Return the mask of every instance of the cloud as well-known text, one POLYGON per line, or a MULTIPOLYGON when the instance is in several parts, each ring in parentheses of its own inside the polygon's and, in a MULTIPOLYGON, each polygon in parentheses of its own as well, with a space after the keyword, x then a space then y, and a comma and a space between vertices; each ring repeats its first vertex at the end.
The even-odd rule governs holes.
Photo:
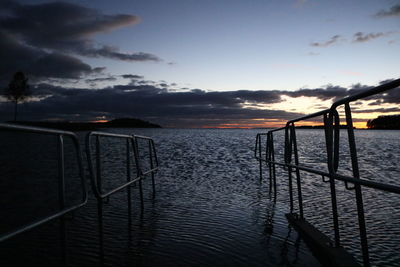
POLYGON ((355 43, 366 42, 379 38, 389 36, 395 33, 396 32, 385 32, 371 33, 365 34, 367 33, 358 32, 353 35, 353 42, 355 43))
MULTIPOLYGON (((107 15, 97 10, 70 3, 62 2, 54 2, 31 5, 27 4, 21 4, 15 1, 4 1, 0 6, 0 34, 8 36, 6 40, 0 40, 4 44, 7 40, 9 48, 12 53, 8 52, 10 57, 22 58, 15 50, 24 50, 25 55, 29 54, 30 57, 34 57, 34 52, 38 52, 39 55, 47 54, 64 55, 68 54, 70 63, 73 55, 77 55, 89 57, 99 57, 125 61, 136 62, 150 61, 157 62, 162 60, 158 57, 150 53, 140 52, 121 52, 118 47, 96 43, 92 38, 98 34, 110 32, 119 28, 136 24, 141 20, 137 16, 125 14, 107 15)), ((0 64, 3 68, 7 66, 2 60, 0 64)), ((83 62, 76 58, 75 63, 83 62)), ((86 63, 86 72, 90 68, 86 63)), ((76 72, 70 76, 77 76, 76 72)))
POLYGON ((314 42, 310 44, 311 46, 316 47, 327 47, 339 42, 341 40, 341 36, 339 35, 335 35, 333 36, 332 36, 330 40, 323 42, 314 42))
MULTIPOLYGON (((292 98, 303 97, 314 97, 321 100, 336 100, 369 89, 369 86, 357 84, 349 88, 331 85, 319 88, 300 89, 295 91, 279 90, 265 91, 261 90, 257 91, 244 90, 215 92, 196 89, 181 91, 171 91, 166 87, 154 82, 150 85, 147 80, 145 84, 135 83, 124 85, 115 85, 99 89, 85 88, 67 88, 46 83, 37 84, 32 86, 33 95, 39 100, 22 104, 20 110, 21 119, 31 120, 48 119, 83 120, 93 120, 97 117, 103 116, 107 119, 122 117, 135 117, 151 121, 169 127, 196 127, 245 124, 250 125, 256 125, 256 121, 272 120, 281 121, 292 119, 304 115, 289 108, 284 110, 267 108, 271 104, 282 103, 284 95, 292 98)), ((400 90, 390 90, 386 94, 370 97, 372 101, 380 105, 389 103, 400 105, 400 90)), ((12 103, 0 103, 0 120, 6 120, 12 119, 12 103)), ((381 112, 394 112, 393 108, 384 107, 381 112)), ((94 78, 97 82, 101 79, 113 78, 114 76, 103 78, 94 78)), ((359 113, 364 111, 355 109, 359 113)))
POLYGON ((119 60, 126 61, 151 61, 158 62, 162 61, 160 58, 150 53, 139 52, 133 53, 121 53, 117 47, 113 46, 103 46, 99 48, 96 48, 91 45, 81 44, 84 45, 75 51, 76 52, 84 56, 93 57, 102 57, 119 60))
POLYGON ((117 79, 115 77, 111 76, 109 77, 100 77, 96 78, 88 79, 85 80, 86 83, 90 83, 105 82, 116 81, 117 79))
POLYGON ((400 4, 398 4, 393 6, 388 10, 382 10, 376 13, 375 16, 380 18, 389 17, 400 17, 400 4))
POLYGON ((387 108, 369 109, 363 109, 357 110, 359 109, 353 109, 352 112, 355 113, 387 113, 400 112, 400 108, 396 107, 392 107, 394 108, 387 108))
MULTIPOLYGON (((38 119, 48 118, 51 113, 51 118, 74 119, 76 114, 80 114, 79 119, 84 120, 90 120, 99 115, 105 115, 109 118, 132 116, 154 121, 169 126, 188 127, 187 120, 193 120, 191 126, 197 123, 197 127, 204 126, 205 122, 218 121, 222 123, 238 120, 247 120, 272 117, 282 119, 288 119, 300 115, 299 113, 276 110, 264 110, 252 108, 243 108, 242 104, 248 101, 262 103, 280 102, 280 98, 277 92, 259 91, 250 91, 208 92, 200 90, 185 92, 169 92, 163 88, 147 85, 143 86, 127 85, 122 85, 98 89, 69 89, 58 86, 54 86, 47 84, 39 84, 34 94, 42 96, 44 100, 21 105, 21 118, 38 119)), ((6 117, 12 113, 11 105, 0 104, 1 115, 6 117)))
MULTIPOLYGON (((354 43, 358 43, 367 42, 378 38, 390 36, 394 34, 398 34, 400 32, 393 31, 389 31, 391 32, 386 32, 368 33, 358 32, 353 35, 353 38, 352 42, 354 43)), ((337 43, 341 41, 345 41, 345 39, 342 39, 340 35, 336 35, 330 38, 330 40, 323 42, 314 42, 310 44, 311 46, 316 47, 328 47, 337 43)), ((317 55, 314 53, 309 53, 309 55, 317 55)))
POLYGON ((327 100, 332 99, 334 100, 342 98, 348 95, 350 91, 346 88, 338 86, 334 86, 330 85, 325 88, 304 89, 300 89, 295 91, 283 91, 282 94, 292 97, 315 97, 321 100, 327 100))
POLYGON ((0 81, 8 81, 13 73, 20 70, 29 73, 29 76, 34 76, 37 78, 60 78, 75 79, 79 78, 83 75, 87 75, 93 73, 97 73, 103 70, 102 68, 93 68, 79 59, 68 55, 57 52, 49 52, 43 49, 32 47, 24 44, 15 39, 13 36, 0 31, 0 74, 1 72, 0 81))
POLYGON ((129 74, 125 74, 120 76, 123 77, 125 79, 143 79, 144 77, 140 75, 129 74))
MULTIPOLYGON (((369 89, 373 87, 365 85, 360 84, 356 84, 348 88, 339 86, 329 85, 325 87, 309 89, 301 89, 294 91, 278 91, 280 95, 285 95, 291 97, 315 97, 321 100, 329 100, 336 101, 343 98, 348 96, 357 94, 369 89)), ((400 89, 393 89, 395 90, 390 90, 383 94, 374 95, 364 99, 365 100, 374 100, 376 105, 385 104, 400 104, 400 89)), ((382 84, 390 81, 391 80, 387 80, 379 84, 382 84)))

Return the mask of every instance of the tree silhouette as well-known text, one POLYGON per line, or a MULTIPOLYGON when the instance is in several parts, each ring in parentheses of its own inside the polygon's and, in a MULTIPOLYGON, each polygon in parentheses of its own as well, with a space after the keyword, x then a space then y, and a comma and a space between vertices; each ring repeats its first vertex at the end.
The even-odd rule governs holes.
POLYGON ((377 118, 370 120, 368 120, 367 125, 368 128, 371 129, 400 129, 400 114, 398 115, 394 115, 380 116, 377 118))
POLYGON ((13 78, 9 84, 9 85, 5 91, 5 95, 9 100, 14 102, 14 121, 16 121, 17 117, 17 112, 18 102, 20 102, 27 98, 30 94, 30 92, 28 82, 28 78, 26 78, 23 72, 16 72, 13 77, 13 78))

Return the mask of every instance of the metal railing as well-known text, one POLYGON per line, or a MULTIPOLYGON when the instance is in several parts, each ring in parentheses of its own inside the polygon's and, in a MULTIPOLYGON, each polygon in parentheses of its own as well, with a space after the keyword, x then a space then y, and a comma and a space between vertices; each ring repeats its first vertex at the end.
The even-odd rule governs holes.
POLYGON ((259 162, 260 168, 260 179, 262 179, 262 168, 263 162, 267 164, 269 168, 270 191, 273 182, 276 193, 276 177, 275 166, 283 166, 288 172, 290 212, 293 213, 294 208, 293 185, 293 173, 295 173, 297 191, 299 218, 304 220, 302 187, 300 171, 321 175, 323 182, 329 183, 330 187, 334 236, 335 247, 339 247, 341 243, 339 228, 339 223, 335 180, 344 181, 346 189, 355 191, 360 240, 364 266, 369 266, 370 262, 362 193, 361 187, 363 186, 388 192, 400 194, 400 186, 398 186, 361 179, 359 169, 350 103, 354 101, 391 90, 400 86, 400 79, 398 79, 352 96, 347 97, 333 103, 329 109, 318 112, 288 121, 284 127, 271 130, 266 133, 257 134, 254 153, 256 158, 259 162), (316 169, 300 164, 298 155, 295 123, 301 121, 314 118, 322 116, 326 147, 328 172, 316 169), (340 121, 339 114, 337 108, 344 105, 346 125, 350 152, 352 176, 342 175, 337 173, 339 166, 339 155, 340 121), (278 131, 284 131, 285 136, 284 151, 284 162, 279 162, 275 161, 273 134, 278 131), (262 142, 261 140, 263 135, 267 135, 265 154, 262 151, 262 142))
POLYGON ((139 182, 141 200, 143 203, 142 190, 142 180, 147 174, 152 174, 152 179, 153 191, 155 188, 154 173, 158 171, 158 160, 153 139, 144 136, 119 134, 104 132, 89 132, 86 137, 86 151, 88 164, 92 187, 95 195, 98 200, 102 200, 107 198, 111 195, 137 182, 139 182), (126 170, 127 182, 106 192, 103 192, 102 187, 101 156, 101 145, 100 138, 111 138, 122 139, 126 141, 126 170), (139 155, 139 148, 137 140, 139 139, 148 140, 149 160, 150 169, 143 172, 140 162, 139 155), (136 167, 136 176, 132 180, 131 173, 132 170, 131 165, 131 148, 133 153, 133 157, 136 167), (95 164, 93 164, 93 159, 92 157, 93 151, 91 146, 93 138, 95 138, 95 164))
POLYGON ((147 141, 148 146, 149 160, 149 165, 150 169, 144 171, 142 165, 139 165, 139 166, 141 170, 141 175, 144 176, 151 174, 152 184, 153 193, 153 197, 155 197, 155 172, 159 170, 158 169, 159 164, 154 142, 152 138, 147 137, 145 136, 135 135, 133 136, 135 141, 136 147, 138 154, 139 157, 140 153, 140 146, 138 145, 138 141, 140 140, 147 141))
POLYGON ((99 237, 99 246, 100 262, 104 264, 104 253, 103 204, 108 202, 110 196, 126 188, 127 192, 127 200, 128 224, 131 225, 131 213, 132 209, 131 198, 131 186, 138 182, 139 186, 139 190, 141 210, 143 211, 144 207, 142 179, 147 175, 151 174, 152 180, 153 198, 155 195, 155 180, 154 176, 158 169, 158 161, 155 147, 153 139, 144 136, 117 134, 105 132, 89 132, 86 137, 86 151, 92 188, 97 199, 98 231, 99 237), (126 154, 126 182, 106 192, 103 192, 102 184, 101 143, 101 138, 110 139, 116 139, 125 140, 126 154), (140 161, 140 147, 138 144, 138 140, 144 140, 148 142, 149 165, 150 169, 144 171, 140 161), (132 169, 131 165, 132 157, 135 164, 136 176, 132 178, 132 169), (95 139, 95 151, 92 150, 93 138, 95 139), (95 154, 95 164, 93 164, 92 154, 95 154))
POLYGON ((37 227, 54 219, 59 218, 81 207, 86 204, 88 198, 83 168, 82 159, 78 138, 74 133, 70 132, 44 128, 33 127, 11 124, 0 123, 0 130, 4 131, 21 132, 32 133, 40 135, 48 135, 57 136, 57 149, 58 157, 57 155, 58 167, 58 185, 59 207, 58 211, 44 217, 37 219, 26 224, 0 236, 0 242, 4 241, 19 234, 20 234, 37 227), (64 137, 70 138, 72 140, 76 154, 82 193, 82 198, 79 203, 71 206, 66 206, 65 199, 65 187, 64 144, 64 137))
MULTIPOLYGON (((142 210, 143 208, 143 198, 142 179, 147 175, 151 174, 152 180, 153 198, 155 195, 155 180, 154 176, 158 169, 158 159, 153 139, 144 136, 126 135, 101 132, 89 132, 86 138, 86 147, 88 166, 91 182, 93 192, 98 201, 98 216, 100 225, 102 230, 102 207, 104 199, 108 199, 111 195, 120 191, 126 188, 128 195, 128 212, 131 212, 131 185, 137 182, 139 183, 140 196, 142 210), (101 158, 100 151, 101 147, 100 138, 117 138, 126 140, 126 182, 104 193, 102 187, 101 158), (149 169, 143 171, 140 163, 138 140, 144 140, 148 143, 149 169), (92 151, 90 146, 93 136, 95 139, 96 169, 94 166, 92 158, 92 151), (136 166, 136 177, 132 178, 131 171, 132 173, 131 162, 132 158, 136 166)), ((77 137, 74 133, 70 132, 38 127, 34 127, 12 124, 0 123, 0 130, 4 131, 32 133, 40 135, 49 135, 57 137, 58 187, 58 194, 59 210, 56 212, 41 218, 36 219, 9 232, 4 233, 0 233, 0 242, 4 241, 53 220, 61 217, 85 205, 88 199, 88 192, 86 184, 82 158, 79 141, 77 137), (82 200, 77 204, 66 207, 65 194, 65 166, 64 143, 64 138, 68 138, 72 140, 77 160, 80 181, 82 194, 82 200)), ((63 229, 66 225, 62 223, 63 229)))

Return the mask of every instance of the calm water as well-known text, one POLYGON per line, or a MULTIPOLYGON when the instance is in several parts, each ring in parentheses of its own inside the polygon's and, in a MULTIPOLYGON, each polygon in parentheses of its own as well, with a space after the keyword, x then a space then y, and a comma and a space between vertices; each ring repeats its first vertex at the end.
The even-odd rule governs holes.
MULTIPOLYGON (((101 263, 106 266, 277 266, 319 266, 305 244, 288 224, 284 216, 288 211, 288 195, 285 171, 278 169, 278 193, 276 198, 269 193, 268 182, 260 183, 258 165, 253 156, 255 136, 259 130, 196 130, 148 129, 116 130, 112 132, 135 133, 153 137, 156 143, 160 164, 160 170, 156 177, 156 197, 152 199, 151 178, 144 181, 144 213, 140 209, 138 187, 133 187, 131 223, 128 219, 126 192, 116 193, 104 207, 104 259, 99 258, 99 239, 97 230, 96 201, 91 193, 88 204, 76 212, 73 217, 67 219, 67 241, 65 250, 60 240, 59 222, 51 223, 1 244, 1 266, 40 265, 62 265, 64 256, 68 266, 92 266, 101 263)), ((2 133, 0 137, 11 141, 0 143, 1 159, 0 172, 9 179, 0 181, 1 195, 0 228, 5 232, 35 217, 57 210, 57 162, 54 158, 55 152, 55 138, 11 135, 2 133)), ((372 261, 376 265, 396 265, 400 260, 400 197, 367 189, 363 191, 372 261)), ((399 185, 400 131, 356 131, 363 178, 399 185)), ((328 235, 332 237, 330 213, 329 187, 318 176, 302 174, 306 217, 328 235)), ((339 210, 343 241, 345 247, 360 258, 354 191, 346 191, 342 183, 338 182, 339 210)), ((104 190, 111 188, 125 181, 124 142, 113 140, 102 142, 104 190)), ((324 148, 322 130, 298 130, 298 139, 301 162, 324 169, 324 148)), ((79 202, 80 197, 76 166, 69 142, 66 141, 66 155, 67 201, 69 205, 79 202)), ((346 145, 342 144, 341 173, 349 172, 349 158, 346 145)), ((279 134, 275 137, 278 160, 282 152, 277 150, 283 139, 279 134)))

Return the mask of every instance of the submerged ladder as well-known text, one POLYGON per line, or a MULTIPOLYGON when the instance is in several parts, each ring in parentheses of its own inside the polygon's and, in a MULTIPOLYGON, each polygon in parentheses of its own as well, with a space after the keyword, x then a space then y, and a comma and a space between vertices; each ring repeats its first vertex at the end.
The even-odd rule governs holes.
MULTIPOLYGON (((332 258, 337 258, 337 250, 328 251, 330 247, 341 249, 341 241, 339 227, 338 207, 335 180, 343 181, 347 190, 354 190, 355 196, 363 262, 363 266, 370 266, 370 260, 366 227, 362 193, 362 187, 366 187, 392 193, 400 194, 400 186, 381 183, 363 179, 360 176, 351 108, 349 103, 394 89, 400 86, 400 78, 387 83, 337 101, 328 109, 288 121, 284 127, 273 129, 266 132, 257 134, 254 152, 255 157, 259 162, 260 180, 262 180, 263 167, 264 162, 269 168, 269 188, 276 193, 276 166, 280 166, 287 170, 288 176, 290 212, 287 216, 290 222, 298 226, 300 232, 305 232, 305 239, 309 238, 320 254, 327 257, 330 252, 332 258), (302 181, 300 171, 316 174, 322 177, 322 181, 329 184, 334 236, 334 244, 325 246, 329 239, 306 221, 304 217, 303 206, 302 181), (319 170, 300 163, 298 154, 295 123, 309 119, 322 117, 325 140, 328 172, 319 170), (338 110, 339 106, 344 106, 349 149, 350 151, 352 176, 338 174, 339 162, 340 119, 338 110), (274 132, 284 131, 284 163, 275 161, 274 138, 274 132), (295 213, 293 187, 296 182, 297 193, 298 213, 295 213), (263 149, 262 140, 266 135, 265 153, 263 149)), ((350 258, 346 260, 341 265, 352 265, 350 258)))

